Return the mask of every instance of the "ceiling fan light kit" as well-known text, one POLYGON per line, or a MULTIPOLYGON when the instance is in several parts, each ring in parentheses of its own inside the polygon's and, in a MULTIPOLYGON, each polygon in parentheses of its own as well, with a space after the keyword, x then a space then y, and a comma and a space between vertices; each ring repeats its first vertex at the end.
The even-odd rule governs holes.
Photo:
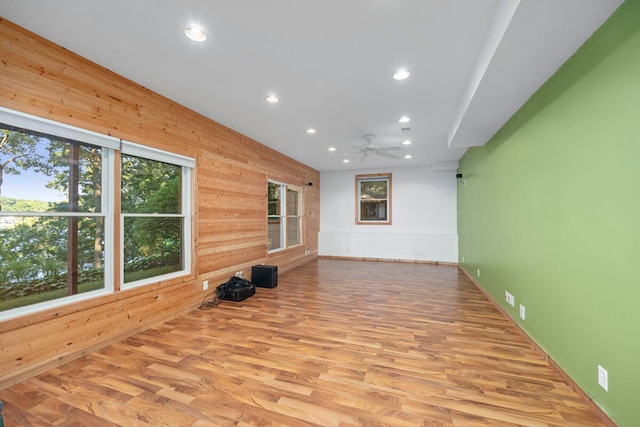
POLYGON ((399 69, 395 74, 394 72, 393 78, 396 80, 403 80, 407 79, 410 75, 410 73, 408 70, 404 69, 399 69))

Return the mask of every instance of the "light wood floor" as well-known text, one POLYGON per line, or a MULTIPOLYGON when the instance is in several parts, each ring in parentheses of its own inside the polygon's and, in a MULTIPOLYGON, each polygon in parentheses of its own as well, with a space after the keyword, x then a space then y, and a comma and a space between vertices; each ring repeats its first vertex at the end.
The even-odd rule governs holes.
POLYGON ((224 301, 210 310, 198 310, 1 391, 6 426, 337 426, 603 426, 599 418, 456 267, 321 259, 280 275, 277 289, 258 288, 256 295, 240 303, 224 301))

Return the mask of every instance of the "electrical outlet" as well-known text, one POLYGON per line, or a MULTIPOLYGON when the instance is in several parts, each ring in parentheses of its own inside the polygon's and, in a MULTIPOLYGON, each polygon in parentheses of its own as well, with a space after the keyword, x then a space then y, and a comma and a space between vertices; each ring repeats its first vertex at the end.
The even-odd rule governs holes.
POLYGON ((464 264, 465 260, 465 258, 463 255, 462 257, 462 261, 464 264))
POLYGON ((606 391, 608 391, 608 372, 602 366, 598 365, 598 385, 599 385, 606 391))
POLYGON ((521 303, 519 307, 520 314, 520 318, 523 320, 525 320, 525 308, 521 303))
POLYGON ((477 277, 480 277, 480 270, 478 267, 477 272, 477 277))
POLYGON ((515 306, 515 297, 507 291, 505 291, 505 298, 506 302, 512 306, 515 306))
POLYGON ((239 271, 237 272, 236 272, 235 276, 239 278, 242 278, 243 276, 243 271, 239 271))
POLYGON ((206 281, 203 281, 203 290, 208 290, 209 285, 208 280, 204 280, 206 281))

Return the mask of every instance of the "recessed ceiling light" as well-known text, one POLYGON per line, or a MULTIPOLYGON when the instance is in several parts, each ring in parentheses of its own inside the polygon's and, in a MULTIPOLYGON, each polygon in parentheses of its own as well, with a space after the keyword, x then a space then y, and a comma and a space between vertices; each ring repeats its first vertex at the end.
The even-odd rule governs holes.
POLYGON ((412 155, 408 154, 403 157, 406 159, 411 159, 412 157, 412 155))
POLYGON ((409 77, 410 76, 410 72, 405 69, 399 69, 393 76, 394 79, 397 80, 403 80, 409 77))
POLYGON ((408 123, 410 120, 411 119, 407 116, 402 116, 399 120, 400 123, 408 123))
POLYGON ((336 151, 336 147, 329 147, 328 150, 332 152, 336 151))
POLYGON ((349 159, 345 159, 344 158, 343 163, 349 163, 350 162, 349 159))
POLYGON ((276 103, 280 101, 280 99, 278 96, 274 95, 269 95, 264 98, 266 102, 271 103, 276 103))
POLYGON ((308 128, 307 130, 306 128, 306 133, 311 134, 315 134, 316 132, 316 130, 312 128, 308 128))
POLYGON ((190 39, 197 42, 203 42, 207 39, 207 35, 203 29, 199 27, 194 25, 194 26, 187 27, 184 31, 185 35, 190 39))
POLYGON ((401 143, 404 145, 409 145, 413 142, 410 140, 406 140, 401 143))

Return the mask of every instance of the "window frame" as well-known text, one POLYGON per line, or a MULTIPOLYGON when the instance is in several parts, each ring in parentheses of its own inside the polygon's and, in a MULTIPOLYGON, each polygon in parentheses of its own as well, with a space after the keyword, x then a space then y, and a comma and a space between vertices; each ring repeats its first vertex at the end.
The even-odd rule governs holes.
POLYGON ((361 174, 355 175, 355 221, 356 225, 392 225, 392 173, 378 173, 376 174, 361 174), (386 203, 385 207, 387 215, 386 220, 380 220, 362 219, 362 210, 361 212, 362 200, 361 191, 362 187, 361 184, 368 182, 380 182, 378 181, 387 182, 387 191, 386 198, 378 200, 386 203))
POLYGON ((276 180, 268 179, 267 182, 267 250, 268 254, 274 253, 303 245, 304 236, 302 227, 304 214, 303 201, 303 193, 302 188, 294 185, 290 185, 276 180), (279 234, 281 243, 279 247, 270 249, 269 246, 269 218, 279 218, 280 224, 279 234), (278 215, 270 215, 268 206, 269 202, 269 186, 274 185, 279 186, 278 191, 280 202, 280 211, 278 215), (299 242, 289 245, 288 238, 288 219, 298 217, 299 242), (289 215, 287 208, 287 195, 288 191, 295 191, 298 195, 298 210, 297 215, 289 215))
POLYGON ((287 199, 285 204, 286 216, 286 228, 285 233, 286 243, 286 247, 290 248, 302 245, 303 240, 302 217, 302 206, 303 192, 301 188, 291 185, 286 186, 285 194, 287 195, 287 199), (289 218, 297 218, 298 236, 299 237, 297 242, 293 244, 289 245, 289 235, 290 231, 289 226, 289 218), (297 212, 294 214, 290 214, 288 207, 288 196, 289 190, 297 194, 297 212))
POLYGON ((192 242, 192 178, 195 160, 186 156, 182 156, 131 142, 122 139, 120 149, 121 154, 139 157, 145 159, 170 164, 181 167, 181 212, 177 214, 137 213, 125 213, 120 210, 120 225, 119 229, 120 237, 120 289, 126 290, 180 277, 191 274, 192 242), (130 282, 125 282, 124 267, 125 267, 124 244, 125 240, 124 231, 125 218, 132 218, 135 217, 162 218, 182 218, 182 269, 177 271, 130 282))
POLYGON ((269 213, 269 206, 267 206, 267 247, 268 253, 272 253, 286 249, 286 243, 284 239, 286 238, 285 229, 286 217, 284 214, 286 207, 286 193, 284 192, 287 184, 272 180, 268 180, 267 187, 267 205, 270 203, 269 195, 270 197, 269 187, 273 185, 278 187, 279 208, 276 216, 269 213), (276 248, 269 248, 270 230, 269 230, 271 218, 277 218, 279 221, 279 237, 280 245, 276 248))
POLYGON ((114 234, 114 165, 115 151, 119 146, 120 140, 109 136, 100 134, 6 108, 0 106, 0 123, 29 132, 36 133, 82 144, 96 146, 101 148, 102 158, 101 170, 102 178, 102 194, 100 212, 0 212, 0 217, 12 216, 17 217, 81 217, 103 218, 104 224, 103 238, 104 240, 103 285, 101 289, 79 293, 37 303, 0 311, 0 321, 53 308, 59 307, 114 293, 114 234))

